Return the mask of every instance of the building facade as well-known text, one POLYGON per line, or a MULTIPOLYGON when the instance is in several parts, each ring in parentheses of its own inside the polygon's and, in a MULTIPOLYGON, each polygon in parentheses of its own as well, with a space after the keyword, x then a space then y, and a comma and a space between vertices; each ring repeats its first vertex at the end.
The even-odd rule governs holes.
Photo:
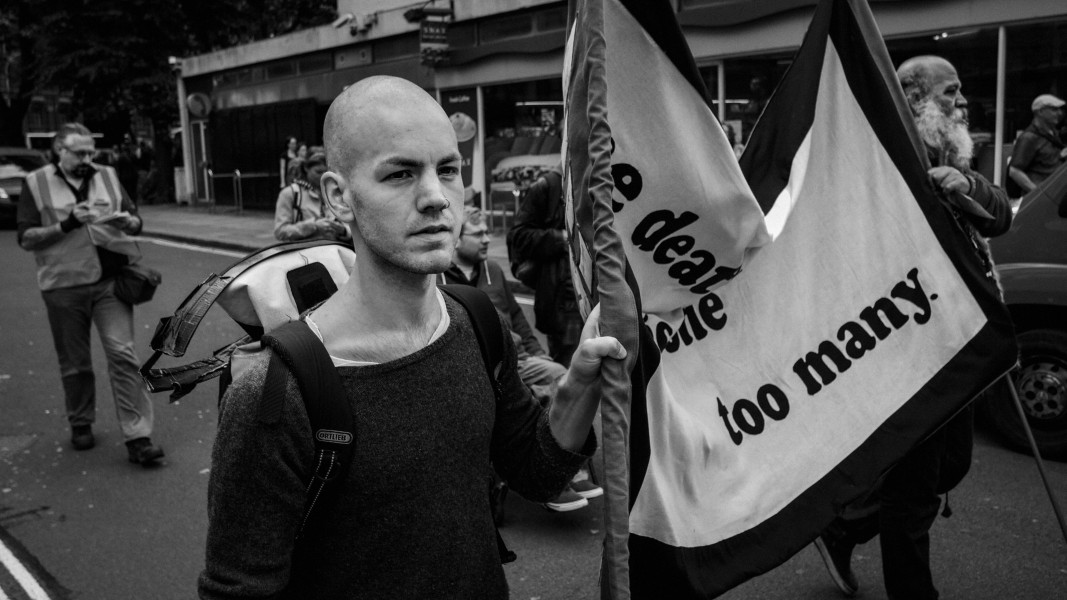
MULTIPOLYGON (((312 144, 321 143, 321 125, 329 102, 348 85, 370 75, 387 74, 409 78, 437 96, 455 124, 465 160, 463 173, 470 197, 492 211, 496 227, 505 226, 523 189, 538 173, 558 162, 563 111, 561 75, 567 23, 567 2, 544 0, 460 0, 410 3, 402 0, 338 0, 338 19, 333 24, 181 60, 179 96, 182 110, 187 189, 195 201, 240 202, 246 207, 272 206, 278 190, 284 141, 290 135, 312 144)), ((971 131, 978 145, 976 167, 992 178, 1002 178, 1010 141, 1030 122, 1030 101, 1040 93, 1067 94, 1067 2, 1053 0, 869 0, 895 65, 919 53, 943 55, 956 65, 970 106, 971 131)), ((714 112, 741 146, 805 34, 817 0, 672 0, 672 4, 702 74, 714 112)))

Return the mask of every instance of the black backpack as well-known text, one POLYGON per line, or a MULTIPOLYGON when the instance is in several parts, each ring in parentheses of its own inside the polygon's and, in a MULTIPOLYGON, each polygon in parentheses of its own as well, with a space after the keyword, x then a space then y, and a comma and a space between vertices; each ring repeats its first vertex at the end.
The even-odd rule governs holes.
MULTIPOLYGON (((285 281, 288 292, 282 303, 292 300, 292 310, 299 315, 331 296, 343 281, 338 272, 344 269, 345 259, 355 256, 347 245, 331 241, 317 240, 276 245, 253 253, 239 260, 221 275, 212 274, 187 297, 172 316, 161 319, 151 342, 153 354, 139 370, 151 392, 170 391, 172 401, 184 396, 202 382, 220 376, 219 400, 232 381, 229 359, 238 347, 256 341, 272 350, 258 414, 261 423, 273 423, 280 419, 287 373, 291 372, 298 383, 313 432, 318 468, 309 483, 307 499, 297 539, 324 511, 320 509, 336 499, 339 484, 350 465, 355 442, 353 419, 338 376, 324 345, 301 319, 291 319, 275 327, 260 322, 265 310, 256 311, 250 294, 228 299, 225 292, 240 286, 241 278, 257 267, 260 280, 285 281), (229 300, 223 307, 248 334, 214 353, 211 357, 178 367, 153 368, 162 354, 181 357, 208 309, 219 299, 229 300)), ((503 331, 495 307, 485 293, 471 286, 440 284, 439 288, 460 303, 469 314, 494 394, 500 393, 496 378, 503 360, 503 331)), ((498 548, 502 563, 513 562, 517 556, 506 547, 497 530, 498 548)))

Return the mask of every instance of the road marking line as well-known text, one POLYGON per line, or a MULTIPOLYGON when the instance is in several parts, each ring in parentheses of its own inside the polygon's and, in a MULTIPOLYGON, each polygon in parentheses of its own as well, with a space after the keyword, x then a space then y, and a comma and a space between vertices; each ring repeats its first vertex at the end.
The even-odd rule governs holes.
MULTIPOLYGON (((146 242, 168 247, 191 250, 231 257, 238 258, 244 257, 248 254, 234 251, 173 241, 160 238, 146 237, 133 237, 138 242, 146 242)), ((534 306, 534 299, 521 295, 516 295, 515 297, 518 304, 522 304, 530 306, 534 306)))
POLYGON ((238 258, 246 256, 249 253, 216 248, 205 246, 167 240, 159 238, 145 237, 135 237, 134 239, 139 242, 146 242, 168 247, 197 251, 231 257, 238 258))
MULTIPOLYGON (((49 596, 41 586, 17 559, 4 543, 0 539, 0 562, 6 567, 8 571, 22 587, 32 600, 51 600, 49 596)), ((4 596, 2 590, 0 590, 0 596, 4 596)))

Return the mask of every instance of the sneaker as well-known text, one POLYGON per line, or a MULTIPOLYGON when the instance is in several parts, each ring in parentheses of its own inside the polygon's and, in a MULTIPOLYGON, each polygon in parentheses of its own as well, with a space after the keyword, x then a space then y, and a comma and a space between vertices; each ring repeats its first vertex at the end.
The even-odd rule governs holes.
POLYGON ((588 505, 588 500, 578 494, 568 486, 554 499, 543 504, 546 509, 556 512, 566 512, 576 510, 584 507, 588 505))
POLYGON ((826 535, 822 535, 813 542, 834 582, 844 595, 853 596, 859 589, 858 581, 851 569, 851 556, 854 546, 834 539, 826 535))
POLYGON ((569 484, 569 488, 582 498, 589 499, 595 498, 603 495, 603 489, 588 479, 581 479, 583 480, 573 481, 569 484))
POLYGON ((90 425, 82 425, 78 426, 72 426, 72 433, 71 442, 74 449, 78 451, 89 450, 95 446, 95 440, 90 425))
POLYGON ((131 463, 138 463, 144 466, 150 466, 156 461, 164 456, 164 451, 159 447, 153 444, 148 437, 143 437, 127 441, 126 444, 128 451, 128 458, 131 463))

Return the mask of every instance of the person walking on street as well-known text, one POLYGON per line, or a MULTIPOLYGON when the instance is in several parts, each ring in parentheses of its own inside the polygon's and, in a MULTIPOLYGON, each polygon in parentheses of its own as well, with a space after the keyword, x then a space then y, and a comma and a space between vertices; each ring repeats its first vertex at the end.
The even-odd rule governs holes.
POLYGON ((540 273, 535 290, 534 308, 536 328, 546 335, 549 354, 554 361, 567 366, 575 349, 582 329, 582 320, 574 290, 568 263, 567 239, 562 193, 562 168, 558 165, 531 184, 523 199, 515 218, 515 223, 509 234, 519 255, 531 257, 540 262, 540 273))
POLYGON ((325 153, 315 153, 299 163, 300 176, 280 191, 276 205, 274 224, 274 237, 280 241, 295 241, 313 239, 322 239, 346 241, 352 239, 348 227, 333 217, 321 197, 320 185, 322 174, 327 171, 326 157, 325 153))
POLYGON ((504 359, 494 381, 489 379, 471 318, 460 304, 437 289, 435 278, 451 264, 463 206, 462 159, 453 127, 438 102, 416 84, 396 77, 373 76, 351 85, 334 100, 325 117, 324 137, 331 170, 323 175, 322 190, 335 215, 351 226, 356 261, 343 287, 302 317, 326 347, 348 398, 356 430, 351 464, 339 485, 337 500, 318 509, 322 525, 303 532, 297 544, 315 454, 308 419, 296 381, 288 375, 284 386, 265 390, 269 348, 233 380, 222 400, 209 484, 206 562, 198 583, 200 598, 455 598, 507 598, 508 591, 489 507, 486 479, 491 463, 524 497, 549 498, 563 488, 597 444, 591 426, 598 406, 601 360, 624 358, 625 350, 615 338, 592 336, 597 322, 593 318, 549 409, 535 402, 518 375, 515 349, 509 338, 502 340, 504 359), (280 421, 265 423, 258 417, 264 391, 279 402, 280 421))
MULTIPOLYGON (((945 493, 962 481, 970 466, 973 441, 973 409, 968 407, 915 447, 889 471, 864 504, 836 519, 815 543, 834 582, 845 595, 854 595, 860 587, 850 565, 854 547, 879 535, 884 582, 889 600, 932 600, 939 597, 930 569, 930 529, 941 505, 940 494, 945 493)), ((946 60, 935 56, 920 56, 905 61, 896 71, 932 165, 927 174, 936 192, 973 242, 989 273, 994 268, 985 237, 1000 235, 1010 229, 1012 214, 1006 193, 970 168, 973 148, 967 128, 965 99, 955 67, 946 60)))
POLYGON ((142 221, 112 168, 92 163, 96 146, 89 130, 78 122, 60 126, 53 139, 54 162, 30 173, 24 182, 17 214, 19 246, 34 253, 37 263, 37 283, 41 290, 59 362, 74 450, 89 450, 96 444, 92 429, 95 418, 95 379, 90 352, 91 325, 95 325, 106 355, 116 411, 131 462, 149 466, 165 455, 150 439, 153 429, 153 407, 138 373, 139 362, 134 349, 133 307, 119 299, 114 292, 114 279, 122 268, 140 256, 135 243, 128 236, 141 232, 142 221))
POLYGON ((1058 127, 1064 121, 1065 101, 1050 94, 1043 94, 1036 97, 1032 103, 1033 120, 1015 142, 1009 165, 1009 177, 1017 184, 1024 194, 1029 192, 1048 177, 1067 160, 1067 147, 1061 138, 1058 127))
MULTIPOLYGON (((516 349, 519 376, 543 405, 547 405, 555 394, 559 383, 567 368, 549 358, 534 333, 507 283, 502 267, 488 258, 489 239, 488 228, 482 212, 474 206, 465 206, 461 228, 451 266, 440 277, 440 282, 475 286, 486 293, 509 326, 516 349)), ((557 512, 576 510, 588 506, 588 500, 602 495, 604 489, 592 482, 588 469, 584 466, 557 497, 543 503, 544 508, 557 512)))

